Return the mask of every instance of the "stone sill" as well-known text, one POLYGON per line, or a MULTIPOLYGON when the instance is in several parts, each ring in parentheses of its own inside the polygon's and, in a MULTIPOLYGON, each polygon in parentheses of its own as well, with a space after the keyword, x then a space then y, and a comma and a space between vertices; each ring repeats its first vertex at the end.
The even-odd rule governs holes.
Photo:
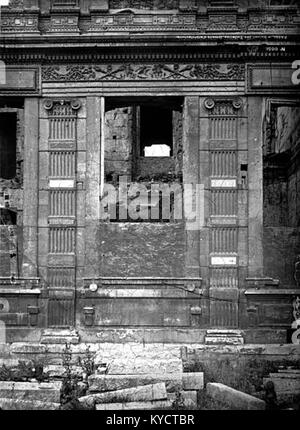
POLYGON ((32 289, 6 288, 2 289, 0 285, 0 296, 5 295, 39 295, 41 294, 41 290, 39 289, 32 289))
POLYGON ((246 290, 244 294, 247 295, 274 295, 278 295, 293 296, 300 295, 300 289, 270 289, 262 288, 259 288, 255 289, 250 289, 246 290))

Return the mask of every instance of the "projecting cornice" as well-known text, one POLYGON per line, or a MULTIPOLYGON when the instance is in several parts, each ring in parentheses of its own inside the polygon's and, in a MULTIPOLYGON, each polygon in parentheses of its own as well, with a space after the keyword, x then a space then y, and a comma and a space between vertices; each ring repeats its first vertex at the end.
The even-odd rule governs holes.
POLYGON ((40 4, 49 4, 42 9, 32 6, 34 2, 29 2, 31 6, 26 8, 26 1, 16 0, 8 7, 2 7, 1 12, 1 36, 10 36, 26 38, 33 36, 45 37, 68 36, 98 36, 99 42, 107 37, 118 36, 127 39, 141 35, 155 38, 165 42, 174 38, 180 39, 183 35, 190 36, 192 41, 194 37, 212 38, 238 36, 258 36, 262 40, 267 37, 280 35, 287 36, 300 35, 300 9, 296 6, 280 8, 253 8, 243 9, 236 7, 197 7, 198 2, 179 0, 126 0, 96 1, 90 0, 89 7, 79 7, 79 2, 75 0, 60 1, 54 0, 50 3, 46 1, 40 4))

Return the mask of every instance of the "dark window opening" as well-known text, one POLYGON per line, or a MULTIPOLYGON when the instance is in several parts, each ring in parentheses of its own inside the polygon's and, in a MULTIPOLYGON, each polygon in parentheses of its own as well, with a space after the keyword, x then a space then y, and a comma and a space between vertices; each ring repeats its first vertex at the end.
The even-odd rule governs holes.
POLYGON ((279 279, 282 285, 295 287, 294 273, 296 256, 300 253, 300 196, 299 190, 300 182, 300 142, 299 138, 300 126, 300 107, 298 102, 290 101, 271 100, 268 109, 265 121, 264 134, 263 161, 263 196, 264 210, 263 214, 264 254, 264 266, 267 274, 275 279, 279 279))
POLYGON ((16 225, 17 223, 17 216, 16 212, 14 212, 8 209, 2 208, 0 208, 0 225, 16 225))
MULTIPOLYGON (((132 184, 141 190, 141 196, 124 196, 119 200, 115 196, 104 211, 110 216, 103 218, 110 222, 172 222, 178 219, 177 215, 174 216, 174 198, 170 195, 170 202, 166 201, 166 196, 158 195, 151 191, 152 186, 162 186, 165 194, 166 187, 181 187, 182 179, 182 134, 183 127, 182 100, 170 98, 145 98, 141 99, 108 100, 105 116, 105 152, 104 163, 105 183, 113 187, 119 197, 119 187, 121 183, 127 183, 128 190, 132 184), (137 209, 132 211, 126 210, 126 206, 137 209), (127 200, 127 204, 122 203, 127 200)), ((103 205, 105 200, 101 200, 103 205)), ((176 215, 178 210, 176 205, 176 215)))
POLYGON ((17 118, 15 113, 1 113, 0 116, 0 177, 3 179, 13 179, 16 175, 16 126, 17 118))
POLYGON ((173 155, 172 116, 172 110, 158 107, 154 107, 142 106, 140 112, 140 156, 145 157, 169 157, 173 155))

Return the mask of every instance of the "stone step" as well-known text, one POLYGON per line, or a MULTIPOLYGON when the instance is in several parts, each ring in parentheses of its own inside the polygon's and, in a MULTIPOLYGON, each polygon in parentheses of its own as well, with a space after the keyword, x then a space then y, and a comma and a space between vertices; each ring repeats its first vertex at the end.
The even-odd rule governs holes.
POLYGON ((80 339, 78 334, 76 330, 58 329, 45 329, 42 334, 42 335, 40 343, 43 344, 78 344, 80 339))
POLYGON ((225 345, 240 345, 244 344, 243 332, 241 330, 227 329, 208 329, 206 332, 205 340, 205 344, 208 345, 216 345, 220 344, 225 345))
POLYGON ((164 383, 158 383, 156 384, 147 385, 139 387, 135 387, 119 390, 87 395, 79 398, 80 403, 85 406, 90 407, 96 404, 101 403, 118 403, 139 402, 161 400, 167 400, 167 394, 166 387, 164 383))
POLYGON ((134 359, 130 360, 126 358, 127 359, 122 359, 112 360, 109 364, 108 370, 108 374, 115 375, 124 374, 122 375, 135 374, 149 374, 153 373, 174 374, 183 372, 183 365, 181 359, 177 359, 161 360, 155 359, 151 360, 147 359, 134 359))
POLYGON ((163 382, 165 383, 167 392, 173 392, 183 389, 183 381, 181 373, 169 374, 152 373, 154 374, 130 375, 93 375, 89 377, 89 392, 101 392, 114 391, 129 388, 141 386, 163 382))
POLYGON ((0 381, 0 398, 14 399, 23 400, 35 400, 49 402, 59 403, 60 399, 61 382, 40 383, 36 382, 22 382, 0 381))
POLYGON ((168 400, 163 400, 159 401, 151 401, 139 402, 117 403, 107 403, 97 404, 96 406, 96 410, 104 411, 111 410, 168 410, 172 409, 172 402, 168 400))
POLYGON ((151 344, 129 343, 124 344, 106 344, 96 353, 95 358, 96 363, 108 362, 114 357, 125 357, 129 360, 134 359, 164 360, 173 359, 181 359, 181 348, 177 345, 151 344))
POLYGON ((60 404, 58 403, 49 402, 33 400, 25 400, 5 398, 0 398, 0 408, 3 410, 57 410, 60 408, 60 404))

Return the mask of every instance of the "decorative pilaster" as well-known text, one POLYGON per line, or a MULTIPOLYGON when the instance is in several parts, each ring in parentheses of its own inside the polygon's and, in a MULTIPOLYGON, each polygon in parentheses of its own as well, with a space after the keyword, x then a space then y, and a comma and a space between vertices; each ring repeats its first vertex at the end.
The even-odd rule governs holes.
MULTIPOLYGON (((77 147, 77 118, 81 103, 78 99, 66 100, 49 100, 44 101, 44 108, 47 112, 48 124, 48 160, 47 191, 42 196, 48 206, 47 217, 47 226, 43 227, 44 232, 42 236, 47 244, 47 280, 50 298, 48 312, 48 326, 70 326, 74 325, 75 295, 76 241, 77 219, 77 184, 76 179, 77 147)), ((43 224, 43 211, 41 211, 40 219, 43 224)))

